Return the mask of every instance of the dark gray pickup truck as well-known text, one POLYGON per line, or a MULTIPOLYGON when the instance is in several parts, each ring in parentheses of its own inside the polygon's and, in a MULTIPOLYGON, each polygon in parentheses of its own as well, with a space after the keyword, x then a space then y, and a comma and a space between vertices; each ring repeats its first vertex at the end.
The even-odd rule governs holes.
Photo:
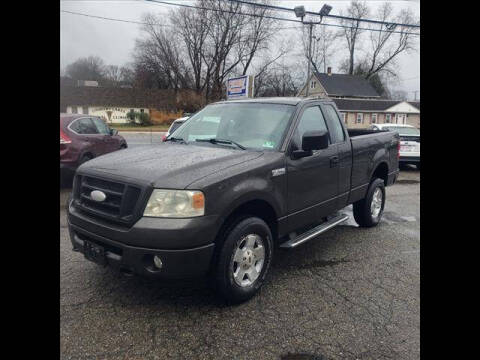
POLYGON ((399 137, 395 132, 346 129, 333 102, 329 100, 292 98, 260 98, 252 100, 223 101, 206 106, 173 133, 161 144, 126 150, 99 157, 80 166, 75 175, 72 197, 68 205, 68 223, 73 250, 82 252, 88 260, 118 268, 121 272, 167 279, 175 279, 208 276, 218 292, 231 302, 245 301, 254 295, 264 282, 273 258, 275 248, 294 248, 347 219, 339 210, 352 203, 355 221, 362 227, 376 226, 381 218, 385 202, 385 186, 395 183, 398 173, 399 137))

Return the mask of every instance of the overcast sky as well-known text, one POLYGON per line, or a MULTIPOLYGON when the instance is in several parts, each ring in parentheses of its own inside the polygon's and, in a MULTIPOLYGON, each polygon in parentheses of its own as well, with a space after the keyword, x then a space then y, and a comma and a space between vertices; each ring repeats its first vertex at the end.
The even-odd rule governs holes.
MULTIPOLYGON (((131 23, 119 22, 93 18, 60 12, 60 60, 62 68, 79 58, 91 55, 97 55, 103 59, 106 64, 123 65, 131 60, 135 39, 142 36, 139 25, 131 23)), ((61 0, 61 10, 77 12, 91 15, 133 21, 141 21, 142 14, 149 12, 166 15, 173 6, 158 4, 141 0, 61 0)), ((400 80, 397 84, 392 84, 392 87, 409 92, 409 99, 413 99, 415 90, 420 90, 420 42, 418 38, 417 52, 399 55, 398 61, 400 80)), ((326 2, 315 0, 284 0, 276 1, 278 5, 291 8, 298 5, 304 5, 307 11, 318 11, 326 3, 333 7, 331 14, 337 14, 348 6, 350 0, 330 0, 326 2)), ((420 17, 420 1, 402 0, 391 2, 396 13, 404 8, 410 8, 416 16, 420 17)), ((375 10, 383 1, 379 0, 366 1, 372 12, 369 18, 374 18, 375 10)), ((165 0, 174 3, 192 3, 192 0, 165 0)), ((335 59, 332 64, 333 72, 337 72, 339 59, 335 59)), ((289 17, 288 13, 280 12, 278 16, 295 18, 293 13, 289 17)), ((290 35, 301 30, 282 30, 290 35)), ((419 91, 416 99, 420 97, 419 91)))

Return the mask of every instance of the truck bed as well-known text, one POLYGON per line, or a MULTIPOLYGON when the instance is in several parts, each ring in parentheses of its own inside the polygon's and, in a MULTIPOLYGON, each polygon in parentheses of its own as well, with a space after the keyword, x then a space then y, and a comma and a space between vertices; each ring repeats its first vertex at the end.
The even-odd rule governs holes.
POLYGON ((354 200, 359 199, 364 197, 371 177, 371 173, 377 164, 377 159, 382 158, 387 161, 388 167, 387 172, 389 173, 395 170, 398 165, 397 152, 398 134, 391 131, 383 131, 363 129, 348 129, 352 148, 352 160, 351 187, 352 191, 351 196, 354 200))

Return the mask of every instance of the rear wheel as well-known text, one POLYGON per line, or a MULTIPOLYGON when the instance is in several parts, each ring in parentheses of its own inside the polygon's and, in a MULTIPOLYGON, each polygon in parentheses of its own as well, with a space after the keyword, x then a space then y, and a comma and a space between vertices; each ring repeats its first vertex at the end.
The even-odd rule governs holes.
POLYGON ((257 217, 248 217, 238 221, 231 226, 226 232, 224 236, 224 241, 220 252, 218 258, 215 277, 215 284, 217 292, 231 303, 239 303, 247 300, 254 296, 263 284, 271 263, 273 255, 273 244, 271 232, 269 226, 261 219, 257 217))
POLYGON ((360 227, 372 227, 378 224, 382 216, 385 203, 385 187, 383 179, 375 178, 370 184, 365 198, 354 203, 353 206, 353 212, 355 220, 360 227))

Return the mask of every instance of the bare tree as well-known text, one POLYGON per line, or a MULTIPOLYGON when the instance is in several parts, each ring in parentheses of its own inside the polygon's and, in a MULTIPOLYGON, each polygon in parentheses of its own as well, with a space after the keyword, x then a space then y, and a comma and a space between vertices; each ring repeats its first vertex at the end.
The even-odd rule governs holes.
MULTIPOLYGON (((275 21, 267 17, 270 10, 236 2, 212 0, 196 0, 196 9, 188 8, 173 9, 167 19, 150 14, 144 15, 143 38, 137 39, 134 56, 135 82, 144 86, 175 89, 186 88, 193 89, 208 101, 224 97, 225 80, 232 75, 247 74, 262 54, 269 51, 269 44, 275 35, 274 28, 275 21), (246 14, 256 14, 250 17, 246 14)), ((264 3, 268 3, 272 0, 259 0, 264 3)))
POLYGON ((336 40, 338 39, 339 35, 338 33, 330 30, 328 30, 326 26, 320 26, 320 29, 316 33, 314 38, 312 55, 312 59, 314 66, 314 68, 318 71, 323 68, 323 72, 325 73, 328 65, 330 65, 331 58, 332 58, 337 48, 337 44, 336 40))
POLYGON ((354 0, 346 10, 346 12, 340 12, 340 14, 351 18, 355 18, 355 20, 343 19, 341 20, 341 24, 345 26, 339 33, 346 39, 348 50, 348 74, 353 74, 355 65, 354 59, 355 57, 355 52, 360 36, 364 31, 361 27, 362 22, 359 20, 367 17, 369 13, 369 9, 365 2, 362 2, 354 0))
POLYGON ((91 56, 84 58, 80 58, 74 62, 68 65, 65 70, 65 74, 69 77, 75 80, 89 80, 100 81, 104 78, 104 74, 105 70, 104 61, 100 57, 96 56, 91 56))
MULTIPOLYGON (((171 13, 172 22, 177 24, 179 32, 183 40, 186 52, 190 63, 194 84, 193 88, 199 93, 203 91, 206 85, 206 81, 202 81, 205 77, 205 66, 203 56, 205 50, 209 27, 208 24, 208 15, 206 10, 202 9, 181 8, 171 13)), ((206 73, 210 71, 207 65, 206 73)))
POLYGON ((104 77, 107 83, 111 86, 117 86, 120 82, 122 79, 121 70, 120 72, 120 67, 116 65, 106 65, 105 68, 104 73, 104 77))
POLYGON ((135 62, 135 68, 144 74, 149 73, 153 75, 155 79, 153 83, 159 88, 170 88, 176 90, 189 87, 189 82, 190 78, 184 62, 184 57, 181 50, 178 34, 173 28, 167 28, 160 25, 161 19, 153 14, 145 14, 142 19, 145 24, 142 29, 148 36, 144 39, 137 39, 135 47, 135 52, 134 56, 135 62))
MULTIPOLYGON (((366 55, 366 58, 362 61, 367 64, 365 75, 367 79, 379 72, 386 72, 396 77, 395 69, 391 67, 395 62, 396 57, 403 52, 409 52, 415 50, 415 39, 414 30, 409 27, 401 26, 394 28, 390 28, 382 24, 379 30, 370 32, 370 48, 366 55), (400 33, 392 33, 396 31, 400 33)), ((402 9, 396 18, 393 15, 393 8, 391 3, 384 2, 378 10, 377 17, 381 20, 387 23, 391 23, 396 22, 404 24, 418 24, 418 19, 415 19, 411 9, 402 9)))
POLYGON ((120 73, 121 81, 126 84, 129 84, 130 86, 134 86, 136 85, 135 78, 135 74, 134 65, 132 64, 128 64, 123 66, 120 68, 120 73))

